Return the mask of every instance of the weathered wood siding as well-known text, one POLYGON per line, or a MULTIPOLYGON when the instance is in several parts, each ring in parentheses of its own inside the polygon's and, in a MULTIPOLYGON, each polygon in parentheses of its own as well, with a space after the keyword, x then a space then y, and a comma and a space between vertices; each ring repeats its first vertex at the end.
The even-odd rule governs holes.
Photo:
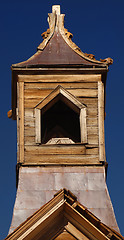
POLYGON ((95 164, 99 163, 99 136, 98 125, 99 123, 98 118, 98 82, 101 82, 101 75, 51 75, 36 75, 32 76, 26 75, 19 75, 18 78, 19 83, 24 82, 24 163, 39 164, 90 164, 94 163, 95 164), (76 97, 79 101, 87 106, 87 130, 88 142, 85 148, 82 144, 78 144, 66 146, 55 146, 41 145, 37 145, 35 141, 35 113, 34 109, 37 104, 55 89, 58 85, 62 86, 68 91, 76 97))

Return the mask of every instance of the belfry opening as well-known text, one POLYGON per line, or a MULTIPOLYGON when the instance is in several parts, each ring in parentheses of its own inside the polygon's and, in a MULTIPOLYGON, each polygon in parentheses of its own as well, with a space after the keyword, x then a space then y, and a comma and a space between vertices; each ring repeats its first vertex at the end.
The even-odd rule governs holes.
POLYGON ((62 97, 46 111, 44 113, 44 109, 41 110, 41 134, 42 132, 41 141, 43 143, 53 143, 52 138, 58 139, 59 140, 55 142, 63 143, 65 139, 66 144, 67 143, 77 143, 81 141, 80 136, 80 127, 79 114, 76 112, 66 104, 64 102, 62 97), (63 140, 63 141, 60 140, 64 139, 63 140))

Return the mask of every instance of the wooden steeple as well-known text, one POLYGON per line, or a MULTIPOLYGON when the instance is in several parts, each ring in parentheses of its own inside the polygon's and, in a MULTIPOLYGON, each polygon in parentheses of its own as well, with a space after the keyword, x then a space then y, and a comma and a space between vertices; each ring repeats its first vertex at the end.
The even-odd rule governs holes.
POLYGON ((43 42, 38 46, 37 51, 32 57, 25 61, 17 64, 12 64, 12 119, 17 119, 17 136, 18 151, 17 158, 17 180, 18 186, 16 199, 10 231, 11 232, 44 204, 51 199, 56 192, 63 188, 71 190, 77 197, 79 201, 83 204, 107 225, 117 231, 119 231, 105 181, 106 164, 104 134, 105 96, 105 88, 108 66, 112 63, 112 59, 108 58, 99 61, 91 54, 83 53, 76 44, 72 42, 72 34, 67 31, 64 27, 64 14, 60 14, 60 6, 56 5, 52 7, 52 13, 48 14, 49 29, 42 34, 43 42))
POLYGON ((44 40, 39 46, 37 52, 30 58, 26 61, 12 65, 12 71, 13 75, 12 82, 12 97, 12 118, 15 119, 18 113, 18 142, 19 148, 18 163, 25 164, 98 164, 98 165, 105 161, 104 136, 104 96, 106 76, 108 69, 108 65, 112 63, 112 59, 108 58, 105 60, 97 61, 92 54, 85 54, 71 41, 72 35, 64 27, 64 15, 60 13, 60 6, 53 6, 53 12, 48 16, 49 28, 46 32, 42 34, 44 40), (57 135, 53 130, 58 128, 61 133, 57 133, 64 138, 72 137, 72 141, 76 143, 76 145, 65 146, 63 151, 63 147, 45 145, 42 143, 47 143, 44 138, 50 140, 46 132, 55 138, 57 135), (34 156, 37 146, 39 154, 34 159, 34 156), (76 150, 72 152, 71 148, 76 150), (63 155, 64 152, 66 156, 63 155))

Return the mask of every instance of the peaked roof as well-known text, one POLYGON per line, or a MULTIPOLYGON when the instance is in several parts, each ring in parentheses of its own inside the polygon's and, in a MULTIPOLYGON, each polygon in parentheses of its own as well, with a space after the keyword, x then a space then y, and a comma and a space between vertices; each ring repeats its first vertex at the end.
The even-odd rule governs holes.
POLYGON ((54 100, 54 104, 58 101, 57 97, 62 100, 62 95, 64 99, 65 97, 66 99, 66 105, 67 103, 67 106, 69 101, 69 106, 71 105, 73 106, 73 110, 78 113, 79 113, 79 110, 83 108, 86 108, 86 106, 79 101, 76 97, 69 92, 63 87, 60 85, 58 85, 52 92, 39 103, 37 104, 35 108, 40 109, 44 109, 43 113, 44 112, 45 112, 47 108, 47 111, 50 106, 51 108, 52 100, 54 100))
POLYGON ((84 240, 93 239, 98 239, 103 240, 108 239, 124 239, 123 236, 118 233, 104 224, 96 217, 82 205, 78 202, 76 196, 68 190, 64 189, 58 192, 49 202, 42 207, 23 223, 9 235, 4 239, 12 240, 16 239, 17 240, 22 240, 35 239, 39 240, 46 239, 44 240, 51 239, 79 239, 86 239, 84 240))
POLYGON ((47 31, 42 34, 43 39, 44 39, 42 43, 39 46, 36 53, 26 61, 17 64, 13 64, 12 67, 15 68, 31 68, 38 67, 46 65, 79 65, 87 67, 106 67, 114 61, 110 58, 104 59, 106 60, 97 61, 94 56, 93 54, 89 54, 83 53, 80 49, 76 44, 72 42, 72 34, 68 32, 68 30, 64 28, 64 14, 60 14, 60 5, 56 5, 52 7, 52 13, 48 14, 48 18, 49 28, 47 31))

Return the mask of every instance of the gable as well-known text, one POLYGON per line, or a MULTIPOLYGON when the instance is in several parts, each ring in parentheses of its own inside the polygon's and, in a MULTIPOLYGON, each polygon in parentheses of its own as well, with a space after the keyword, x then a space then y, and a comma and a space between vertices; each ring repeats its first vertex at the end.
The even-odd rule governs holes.
POLYGON ((42 108, 43 112, 44 112, 50 108, 51 106, 51 105, 55 104, 58 100, 59 99, 60 99, 64 102, 76 112, 79 113, 80 109, 85 108, 86 108, 86 106, 80 102, 77 98, 70 93, 63 87, 60 85, 58 85, 51 93, 38 104, 36 105, 38 106, 34 107, 41 110, 42 108))
POLYGON ((77 201, 76 197, 69 191, 63 189, 55 195, 55 197, 42 207, 22 224, 11 234, 5 240, 15 240, 13 239, 20 240, 31 240, 36 239, 34 240, 39 240, 46 239, 44 240, 53 239, 58 239, 56 240, 67 239, 73 240, 76 239, 83 239, 87 240, 89 239, 94 240, 98 239, 102 240, 113 239, 124 239, 121 235, 116 232, 105 225, 97 218, 83 206, 77 201))

